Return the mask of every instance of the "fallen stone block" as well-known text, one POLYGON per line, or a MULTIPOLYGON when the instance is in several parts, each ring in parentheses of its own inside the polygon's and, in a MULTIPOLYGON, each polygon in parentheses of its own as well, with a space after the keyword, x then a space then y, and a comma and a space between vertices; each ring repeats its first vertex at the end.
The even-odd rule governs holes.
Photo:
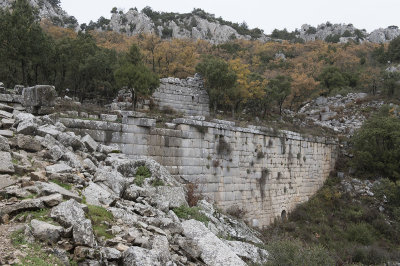
POLYGON ((78 222, 73 225, 73 239, 76 245, 78 245, 92 247, 96 246, 96 241, 93 232, 93 230, 91 222, 88 218, 78 222))
POLYGON ((0 110, 6 111, 7 112, 12 113, 14 109, 12 106, 5 104, 1 104, 0 102, 0 110))
POLYGON ((45 242, 54 244, 55 243, 60 240, 61 236, 64 231, 64 228, 60 226, 56 226, 45 222, 34 219, 31 222, 31 227, 33 236, 37 239, 45 242))
POLYGON ((88 150, 88 151, 92 152, 97 150, 98 146, 98 143, 94 140, 93 139, 90 135, 85 135, 81 140, 85 145, 88 150))
POLYGON ((13 117, 13 114, 3 110, 0 110, 0 117, 8 118, 9 119, 13 117))
POLYGON ((65 227, 70 227, 85 220, 85 215, 84 211, 82 207, 78 202, 73 199, 70 199, 69 201, 63 202, 51 210, 50 217, 54 219, 59 223, 65 227))
POLYGON ((5 137, 10 138, 14 136, 14 132, 10 130, 0 130, 0 136, 4 136, 5 137))
POLYGON ((215 235, 200 222, 195 220, 189 220, 182 223, 184 235, 188 238, 193 240, 196 244, 201 253, 200 258, 208 265, 246 265, 234 252, 215 235))
POLYGON ((22 101, 23 106, 26 107, 29 112, 37 114, 39 113, 44 114, 43 112, 44 111, 40 112, 42 108, 46 109, 48 107, 54 107, 57 94, 54 86, 44 85, 39 85, 23 89, 22 96, 23 100, 22 101))
POLYGON ((0 151, 0 173, 11 174, 12 174, 15 172, 14 167, 11 156, 9 152, 0 151))
POLYGON ((48 134, 52 136, 52 137, 56 137, 61 133, 56 126, 52 125, 45 125, 37 128, 37 134, 40 136, 44 137, 48 134))
POLYGON ((6 137, 0 136, 0 151, 4 151, 8 152, 10 151, 10 147, 8 139, 6 137))
POLYGON ((73 169, 69 166, 63 163, 59 163, 61 164, 56 164, 49 166, 46 167, 46 172, 55 173, 68 173, 72 172, 73 169))
POLYGON ((45 206, 42 200, 38 199, 26 199, 28 200, 24 200, 8 205, 0 206, 0 217, 1 217, 6 214, 10 215, 14 215, 24 211, 38 210, 44 208, 45 208, 45 206))
POLYGON ((63 196, 61 194, 57 193, 58 194, 52 194, 48 196, 40 197, 39 199, 43 201, 46 206, 51 207, 57 206, 59 204, 63 201, 63 196))
POLYGON ((50 182, 49 183, 43 182, 35 182, 35 185, 38 187, 40 195, 46 195, 57 194, 55 193, 61 194, 64 198, 69 199, 74 199, 78 201, 82 201, 81 200, 80 196, 54 183, 50 182))
POLYGON ((40 142, 31 136, 18 134, 20 135, 17 136, 17 144, 19 148, 28 151, 33 152, 37 152, 42 150, 42 146, 40 142))
POLYGON ((263 265, 267 263, 269 254, 267 251, 251 244, 245 242, 237 241, 233 241, 223 240, 224 243, 229 246, 232 251, 241 258, 247 261, 250 261, 255 264, 259 265, 263 265))
POLYGON ((156 253, 154 251, 134 246, 136 247, 130 247, 128 250, 124 251, 122 256, 123 258, 123 265, 126 266, 136 265, 147 266, 157 266, 161 265, 156 253))
POLYGON ((15 184, 17 183, 17 180, 11 178, 11 176, 7 175, 0 175, 0 189, 2 189, 15 184))
POLYGON ((10 128, 15 123, 15 119, 13 119, 3 118, 1 121, 3 128, 10 128))
POLYGON ((102 187, 90 181, 89 186, 88 186, 82 191, 82 195, 84 195, 88 204, 100 206, 104 205, 108 205, 112 203, 116 197, 117 196, 113 194, 102 187))

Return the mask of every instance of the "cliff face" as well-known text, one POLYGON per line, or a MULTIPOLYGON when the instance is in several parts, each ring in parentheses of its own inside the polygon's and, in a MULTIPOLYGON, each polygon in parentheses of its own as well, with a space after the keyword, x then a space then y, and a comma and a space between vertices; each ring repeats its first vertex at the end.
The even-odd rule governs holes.
POLYGON ((257 39, 265 41, 270 39, 258 29, 249 29, 243 24, 240 25, 228 22, 221 19, 216 19, 211 15, 204 12, 199 13, 199 11, 185 14, 171 13, 160 13, 152 11, 146 13, 137 11, 136 9, 131 9, 127 12, 117 11, 112 12, 111 19, 100 18, 97 22, 89 24, 89 29, 95 29, 101 31, 110 30, 126 34, 130 36, 142 33, 154 33, 164 38, 176 38, 180 39, 184 38, 208 40, 213 43, 223 43, 233 39, 257 39), (239 29, 243 34, 238 33, 239 29))
POLYGON ((307 42, 308 41, 321 40, 338 42, 345 43, 350 40, 367 41, 374 43, 384 43, 389 42, 400 35, 400 29, 396 26, 389 26, 388 28, 384 28, 377 29, 369 33, 364 29, 362 30, 356 28, 351 24, 332 24, 328 22, 318 25, 318 27, 312 27, 311 25, 305 24, 301 27, 298 37, 302 39, 307 42))
MULTIPOLYGON (((51 0, 52 1, 46 0, 29 0, 30 4, 39 11, 39 17, 42 19, 48 19, 54 24, 58 26, 73 28, 75 29, 79 26, 78 22, 75 17, 71 16, 66 12, 58 5, 57 1, 51 0)), ((0 8, 11 8, 15 0, 0 0, 0 8)))

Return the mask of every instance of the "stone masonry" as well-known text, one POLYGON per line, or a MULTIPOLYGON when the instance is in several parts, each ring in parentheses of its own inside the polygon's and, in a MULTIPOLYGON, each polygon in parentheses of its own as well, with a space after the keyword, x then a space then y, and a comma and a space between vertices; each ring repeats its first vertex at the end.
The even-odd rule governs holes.
POLYGON ((203 88, 203 83, 200 77, 196 73, 195 77, 190 77, 186 79, 170 78, 164 78, 160 80, 160 87, 153 93, 153 99, 160 109, 164 109, 168 108, 180 113, 193 116, 209 116, 209 98, 206 91, 203 88))
POLYGON ((159 127, 154 119, 145 118, 143 114, 132 112, 123 112, 123 123, 60 118, 61 122, 70 130, 82 135, 88 133, 97 141, 107 144, 117 145, 126 155, 151 157, 167 168, 171 174, 199 185, 198 190, 207 198, 214 201, 220 209, 238 208, 244 211, 244 219, 254 226, 263 227, 289 212, 298 204, 306 201, 320 188, 334 166, 337 152, 337 141, 319 137, 304 137, 297 133, 286 131, 277 131, 267 128, 250 126, 246 128, 236 127, 234 122, 222 121, 210 122, 180 118, 159 127))

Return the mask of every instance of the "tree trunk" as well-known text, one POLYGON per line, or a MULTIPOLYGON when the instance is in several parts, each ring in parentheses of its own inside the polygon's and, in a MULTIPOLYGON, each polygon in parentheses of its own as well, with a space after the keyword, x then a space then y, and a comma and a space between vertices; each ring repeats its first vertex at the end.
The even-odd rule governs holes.
POLYGON ((25 69, 26 65, 25 67, 25 61, 23 60, 21 60, 21 69, 22 75, 23 85, 27 86, 26 74, 25 69))

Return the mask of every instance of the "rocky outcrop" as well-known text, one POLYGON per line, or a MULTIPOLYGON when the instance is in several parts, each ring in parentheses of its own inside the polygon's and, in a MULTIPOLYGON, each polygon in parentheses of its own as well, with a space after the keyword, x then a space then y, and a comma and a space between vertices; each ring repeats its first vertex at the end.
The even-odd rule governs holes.
POLYGON ((369 34, 365 29, 361 30, 354 27, 353 24, 332 24, 328 22, 319 25, 316 27, 306 24, 302 25, 301 29, 299 31, 298 37, 302 39, 307 42, 310 41, 320 40, 334 42, 346 43, 350 40, 355 41, 361 41, 359 42, 368 41, 374 43, 385 43, 389 42, 399 36, 400 36, 400 31, 397 26, 390 26, 387 28, 381 28, 373 31, 369 34))
POLYGON ((386 43, 391 41, 399 36, 400 36, 400 29, 396 26, 392 26, 387 28, 382 28, 375 30, 371 32, 367 39, 371 42, 376 43, 386 43))
MULTIPOLYGON (((131 36, 142 33, 155 34, 163 38, 176 38, 180 39, 207 40, 215 44, 224 43, 234 39, 257 39, 265 41, 270 39, 259 30, 253 35, 253 31, 248 30, 248 34, 240 34, 232 25, 232 23, 217 20, 214 16, 203 11, 199 11, 186 14, 175 14, 175 19, 169 19, 159 18, 155 16, 150 17, 144 13, 140 12, 135 9, 131 8, 127 13, 115 10, 109 20, 102 18, 97 23, 93 23, 92 26, 96 27, 98 31, 111 30, 131 36)), ((237 28, 240 25, 236 24, 237 28)))
MULTIPOLYGON (((56 1, 40 0, 29 0, 30 4, 39 11, 39 16, 41 19, 45 19, 49 20, 56 25, 66 27, 72 28, 74 29, 78 27, 78 23, 75 17, 68 15, 61 7, 53 3, 56 1)), ((16 0, 0 0, 0 8, 10 8, 15 1, 16 0)))
POLYGON ((345 96, 339 95, 328 97, 321 97, 317 98, 303 106, 299 111, 298 114, 305 115, 305 119, 302 119, 301 123, 304 127, 309 123, 328 128, 338 133, 350 136, 354 134, 355 130, 361 127, 363 123, 367 118, 365 112, 370 112, 370 110, 377 110, 385 103, 382 101, 366 101, 367 93, 350 93, 345 96))

